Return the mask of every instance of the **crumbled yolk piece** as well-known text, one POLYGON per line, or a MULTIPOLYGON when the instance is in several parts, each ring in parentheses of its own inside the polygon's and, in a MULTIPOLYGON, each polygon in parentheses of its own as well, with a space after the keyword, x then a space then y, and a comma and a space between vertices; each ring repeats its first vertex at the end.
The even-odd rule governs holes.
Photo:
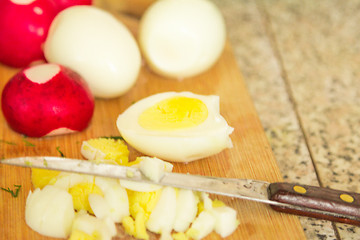
POLYGON ((206 104, 200 100, 196 98, 185 97, 181 96, 177 96, 161 101, 142 112, 138 119, 139 124, 144 128, 150 130, 164 130, 164 131, 177 129, 181 129, 188 128, 196 126, 200 124, 206 120, 208 116, 208 110, 206 104))
POLYGON ((138 239, 142 239, 146 240, 149 239, 149 236, 146 230, 145 222, 146 222, 145 216, 143 212, 139 212, 135 218, 135 220, 130 216, 124 217, 122 221, 122 224, 124 228, 126 233, 135 237, 138 239))
MULTIPOLYGON (((217 199, 214 199, 212 202, 212 206, 213 208, 225 206, 227 205, 223 202, 217 199)), ((203 210, 204 212, 204 203, 203 201, 199 201, 198 206, 198 213, 196 214, 200 214, 203 210)))
POLYGON ((83 182, 85 183, 80 183, 75 185, 69 189, 69 192, 72 196, 73 201, 74 209, 78 211, 81 210, 85 210, 92 214, 93 214, 93 212, 90 206, 88 199, 89 194, 97 194, 103 196, 103 193, 100 188, 93 183, 83 182))
POLYGON ((92 147, 97 149, 103 153, 105 154, 103 161, 99 161, 102 162, 108 163, 110 164, 114 164, 125 165, 128 161, 129 151, 127 147, 127 146, 123 140, 108 138, 98 138, 94 139, 91 139, 86 142, 92 147))
POLYGON ((198 230, 193 228, 189 228, 186 232, 186 236, 191 239, 198 239, 199 233, 199 231, 198 230))
POLYGON ((123 218, 122 223, 124 227, 126 233, 135 237, 139 239, 149 239, 149 235, 146 231, 146 226, 145 224, 148 219, 158 200, 160 196, 161 189, 153 192, 139 192, 128 190, 129 208, 131 216, 123 218))
POLYGON ((33 184, 34 188, 39 188, 41 189, 47 185, 51 185, 55 183, 56 181, 56 177, 62 172, 58 171, 43 169, 39 169, 33 168, 32 171, 31 176, 31 180, 33 184))
POLYGON ((183 232, 176 232, 178 233, 174 233, 170 236, 172 236, 173 240, 189 240, 188 236, 183 232))
POLYGON ((101 240, 101 236, 95 231, 94 233, 90 235, 82 231, 78 230, 73 230, 71 234, 69 239, 67 240, 101 240))
POLYGON ((142 211, 146 214, 145 215, 147 221, 158 200, 160 196, 161 190, 160 188, 159 190, 151 192, 137 192, 135 191, 127 190, 128 194, 130 212, 131 216, 135 218, 138 213, 138 212, 142 211))
POLYGON ((138 164, 142 161, 142 158, 141 157, 137 157, 134 161, 131 161, 126 164, 124 165, 126 166, 130 166, 128 167, 134 166, 138 164))

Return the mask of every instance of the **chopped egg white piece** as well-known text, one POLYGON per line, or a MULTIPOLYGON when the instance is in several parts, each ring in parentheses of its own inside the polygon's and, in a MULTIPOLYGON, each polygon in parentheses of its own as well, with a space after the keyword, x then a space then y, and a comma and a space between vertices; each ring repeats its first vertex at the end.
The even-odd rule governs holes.
POLYGON ((186 232, 187 236, 197 240, 197 239, 201 239, 205 237, 213 231, 215 226, 216 220, 213 214, 209 211, 205 210, 200 213, 194 221, 191 226, 186 232))
POLYGON ((25 213, 25 220, 28 226, 40 234, 51 237, 64 238, 69 236, 75 215, 72 198, 68 192, 62 189, 47 184, 41 191, 38 187, 34 192, 30 192, 26 200, 25 213))
POLYGON ((53 185, 59 188, 61 188, 65 190, 68 190, 75 185, 81 183, 93 183, 94 179, 94 176, 82 174, 72 173, 67 173, 63 172, 56 177, 56 181, 53 185))
POLYGON ((117 232, 115 224, 110 218, 101 218, 101 219, 90 215, 83 211, 80 211, 80 212, 76 214, 72 228, 72 232, 80 232, 85 234, 89 236, 93 236, 95 240, 96 239, 106 240, 110 240, 115 236, 117 232))
POLYGON ((137 182, 134 181, 121 179, 122 180, 119 180, 121 186, 125 188, 133 191, 144 192, 152 192, 160 189, 163 187, 160 185, 147 183, 137 182))
POLYGON ((171 172, 173 167, 174 166, 170 163, 166 162, 154 157, 155 158, 147 157, 141 157, 142 160, 139 164, 139 170, 150 180, 158 183, 163 176, 165 171, 167 172, 171 172))
POLYGON ((171 187, 164 187, 161 193, 160 198, 157 203, 155 207, 151 213, 149 218, 146 224, 147 229, 153 232, 161 234, 162 233, 170 233, 173 228, 174 220, 175 222, 177 204, 176 199, 176 194, 177 194, 175 189, 171 187))
POLYGON ((89 201, 90 205, 94 212, 96 216, 101 215, 105 215, 103 216, 109 217, 115 222, 121 222, 122 218, 129 215, 129 205, 128 196, 126 191, 119 183, 116 179, 112 179, 99 177, 95 177, 95 185, 99 187, 102 191, 104 196, 103 197, 104 201, 99 201, 98 202, 99 198, 95 196, 96 200, 92 202, 90 197, 89 201), (100 211, 100 209, 108 209, 105 206, 101 207, 101 204, 106 204, 110 211, 105 213, 100 211), (98 209, 97 213, 93 210, 98 209))
POLYGON ((210 198, 208 193, 202 192, 201 193, 201 198, 203 202, 204 206, 204 209, 207 210, 211 211, 213 207, 212 206, 212 200, 210 198))
POLYGON ((174 223, 174 230, 178 232, 183 232, 188 228, 190 224, 195 218, 198 210, 197 205, 199 201, 198 197, 195 195, 193 191, 184 189, 179 189, 178 191, 177 198, 176 203, 177 201, 176 215, 174 223))
MULTIPOLYGON (((173 168, 172 164, 164 161, 155 157, 147 157, 144 156, 136 158, 136 162, 140 162, 132 167, 140 168, 139 169, 143 175, 144 174, 150 181, 158 182, 162 177, 164 172, 171 172, 173 168)), ((133 191, 146 192, 150 192, 155 191, 161 188, 162 186, 156 184, 136 182, 135 181, 120 179, 120 183, 124 188, 129 189, 133 191)))
POLYGON ((228 236, 234 232, 238 225, 238 221, 236 217, 236 212, 234 209, 227 206, 220 206, 222 207, 217 207, 213 208, 213 216, 214 214, 216 220, 215 227, 215 232, 219 234, 220 236, 224 238, 228 236))

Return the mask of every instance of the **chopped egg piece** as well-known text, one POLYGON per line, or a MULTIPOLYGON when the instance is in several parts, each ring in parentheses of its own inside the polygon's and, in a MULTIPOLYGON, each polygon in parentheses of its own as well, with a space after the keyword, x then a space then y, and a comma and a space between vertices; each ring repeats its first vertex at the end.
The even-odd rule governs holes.
POLYGON ((172 236, 173 240, 189 240, 189 239, 184 232, 176 232, 178 233, 174 233, 170 236, 172 236))
POLYGON ((83 141, 81 148, 81 154, 87 159, 91 161, 104 163, 124 165, 128 162, 129 151, 124 141, 119 139, 107 138, 97 138, 83 141))
MULTIPOLYGON (((137 157, 135 161, 133 161, 137 163, 131 166, 136 167, 141 171, 142 175, 143 174, 150 180, 156 182, 160 180, 164 173, 164 171, 168 172, 172 172, 173 165, 170 163, 161 160, 155 157, 147 157, 143 156, 141 157, 137 157)), ((121 179, 120 183, 124 188, 129 189, 134 191, 145 192, 150 192, 155 191, 161 188, 161 186, 156 184, 138 182, 121 179)))
POLYGON ((234 209, 227 206, 220 206, 222 207, 217 207, 213 209, 213 213, 215 217, 216 221, 215 226, 215 232, 219 234, 222 238, 224 238, 228 236, 234 232, 237 227, 239 223, 236 217, 236 212, 234 209))
POLYGON ((95 184, 101 189, 104 194, 103 197, 104 201, 93 202, 91 198, 89 199, 91 208, 93 209, 96 216, 109 217, 116 223, 121 222, 122 218, 129 215, 129 203, 128 196, 126 191, 119 183, 116 179, 105 178, 101 177, 95 177, 95 184), (109 212, 96 211, 100 209, 104 209, 107 207, 101 207, 102 203, 103 204, 107 205, 109 212))
POLYGON ((146 219, 144 213, 141 212, 136 216, 135 221, 132 217, 128 216, 123 219, 122 223, 126 233, 139 239, 149 239, 149 236, 146 230, 146 226, 145 225, 146 219))
POLYGON ((177 194, 175 189, 171 187, 164 187, 162 191, 159 199, 155 207, 151 213, 149 218, 146 224, 147 229, 155 233, 159 233, 159 234, 171 232, 175 220, 177 203, 176 202, 176 196, 177 194))
POLYGON ((154 157, 155 158, 147 157, 141 157, 142 161, 139 164, 139 168, 142 174, 143 174, 150 180, 158 183, 163 176, 165 171, 167 172, 171 172, 173 167, 174 166, 170 163, 166 162, 154 157))
POLYGON ((71 234, 69 239, 67 240, 97 240, 99 237, 97 232, 96 231, 91 234, 91 235, 79 230, 74 230, 71 234))
POLYGON ((184 232, 195 218, 197 214, 197 207, 199 200, 199 198, 195 195, 193 191, 184 189, 179 189, 177 195, 177 200, 176 215, 174 223, 174 230, 178 232, 184 232))
POLYGON ((56 181, 56 177, 61 173, 60 171, 56 171, 44 169, 32 168, 31 176, 31 180, 35 189, 38 188, 39 188, 41 189, 47 185, 52 184, 56 181))
MULTIPOLYGON (((77 213, 72 226, 72 233, 73 233, 79 236, 80 235, 91 236, 95 238, 97 240, 97 239, 106 240, 111 240, 116 234, 117 233, 115 224, 110 218, 106 218, 100 219, 88 214, 83 211, 79 211, 81 212, 77 213)), ((71 238, 73 236, 70 236, 70 240, 71 238)))
POLYGON ((62 173, 58 175, 54 181, 53 185, 57 187, 61 188, 68 191, 70 188, 80 183, 93 183, 94 181, 94 176, 82 174, 72 173, 62 172, 62 173))
POLYGON ((119 181, 121 186, 129 190, 141 192, 152 192, 161 189, 162 187, 161 185, 146 183, 141 182, 137 182, 129 180, 120 179, 119 181))
POLYGON ((88 198, 90 194, 94 195, 95 194, 102 196, 104 195, 100 188, 93 183, 95 182, 91 183, 86 182, 84 183, 79 183, 73 186, 69 189, 69 192, 72 196, 74 206, 75 210, 79 211, 80 210, 85 210, 90 213, 93 213, 89 203, 88 198))
POLYGON ((43 189, 37 188, 34 192, 30 192, 26 200, 25 213, 25 220, 28 226, 40 234, 51 237, 65 238, 69 236, 75 215, 72 199, 71 195, 66 191, 50 185, 46 185, 43 189))
POLYGON ((162 189, 156 191, 150 192, 139 192, 128 190, 129 206, 131 216, 123 218, 122 223, 125 229, 128 234, 140 239, 147 239, 150 237, 146 231, 146 223, 151 213, 155 207, 159 199, 162 189))
POLYGON ((197 240, 197 239, 201 239, 205 237, 213 231, 215 226, 216 220, 214 216, 210 212, 205 210, 200 213, 194 221, 191 226, 186 232, 186 235, 191 238, 197 240))

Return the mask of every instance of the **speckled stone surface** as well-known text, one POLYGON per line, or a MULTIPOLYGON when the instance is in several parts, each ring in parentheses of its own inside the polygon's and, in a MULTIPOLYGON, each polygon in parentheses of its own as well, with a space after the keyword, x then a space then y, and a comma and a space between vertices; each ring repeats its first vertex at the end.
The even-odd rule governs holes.
MULTIPOLYGON (((277 160, 283 176, 286 181, 317 185, 338 189, 360 192, 360 116, 360 70, 358 66, 360 61, 360 1, 355 0, 343 1, 319 1, 307 0, 303 1, 281 0, 272 1, 260 0, 255 1, 235 0, 214 0, 224 14, 230 39, 240 68, 277 160)), ((308 239, 360 239, 360 228, 343 224, 334 224, 330 222, 300 217, 300 220, 308 239)))

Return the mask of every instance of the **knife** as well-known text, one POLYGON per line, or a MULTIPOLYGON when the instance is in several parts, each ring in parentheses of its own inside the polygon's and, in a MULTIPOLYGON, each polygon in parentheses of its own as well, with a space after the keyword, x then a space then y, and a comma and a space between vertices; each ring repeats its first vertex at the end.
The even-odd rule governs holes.
POLYGON ((264 181, 245 179, 225 178, 165 172, 162 178, 157 182, 153 182, 143 175, 139 169, 132 167, 128 167, 117 165, 99 163, 95 163, 84 160, 48 156, 50 157, 23 157, 0 160, 2 164, 62 171, 106 177, 122 179, 187 189, 254 201, 262 203, 268 204, 275 210, 282 212, 311 217, 350 224, 360 226, 360 194, 356 193, 306 185, 281 182, 270 183, 264 181))

